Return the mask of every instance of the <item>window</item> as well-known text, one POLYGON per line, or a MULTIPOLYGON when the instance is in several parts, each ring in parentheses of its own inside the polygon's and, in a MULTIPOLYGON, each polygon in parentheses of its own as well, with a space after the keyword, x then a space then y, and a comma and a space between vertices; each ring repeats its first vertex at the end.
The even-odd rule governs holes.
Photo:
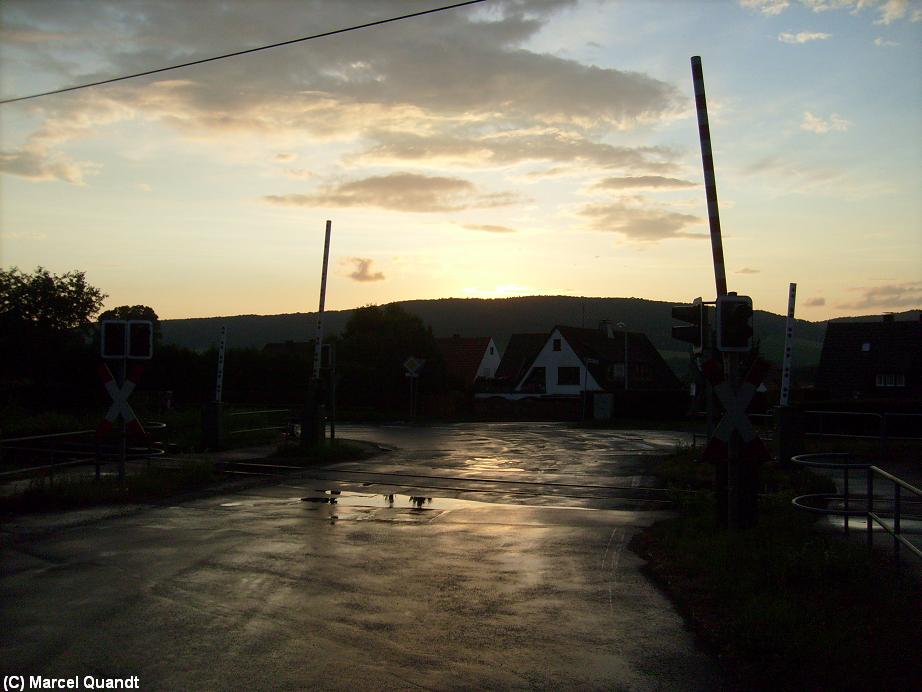
POLYGON ((554 339, 553 342, 553 351, 557 352, 561 351, 561 339, 554 339))
POLYGON ((580 367, 557 367, 557 385, 580 385, 580 367))
POLYGON ((494 347, 492 346, 490 346, 489 350, 489 354, 492 355, 494 355, 494 347))
POLYGON ((905 374, 884 373, 886 374, 877 374, 875 378, 875 383, 877 387, 905 387, 905 374))

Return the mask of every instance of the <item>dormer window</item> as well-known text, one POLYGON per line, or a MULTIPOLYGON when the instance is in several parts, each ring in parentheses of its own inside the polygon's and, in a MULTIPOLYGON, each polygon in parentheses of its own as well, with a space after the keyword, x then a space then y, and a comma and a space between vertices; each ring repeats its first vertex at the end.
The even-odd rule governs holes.
POLYGON ((875 378, 875 385, 878 387, 905 387, 905 375, 901 373, 887 373, 883 374, 877 374, 875 378))

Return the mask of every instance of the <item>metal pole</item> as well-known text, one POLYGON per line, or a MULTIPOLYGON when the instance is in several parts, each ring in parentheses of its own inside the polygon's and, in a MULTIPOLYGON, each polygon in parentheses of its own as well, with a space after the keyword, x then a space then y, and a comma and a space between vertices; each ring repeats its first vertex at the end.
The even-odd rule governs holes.
POLYGON ((218 354, 217 372, 215 396, 215 402, 221 403, 223 390, 223 381, 225 357, 227 330, 227 326, 222 326, 221 337, 218 354))
POLYGON ((788 406, 790 397, 790 387, 794 322, 796 290, 796 283, 789 283, 789 296, 785 338, 785 344, 780 402, 780 406, 788 406))
POLYGON ((871 467, 866 468, 867 494, 866 513, 867 543, 868 548, 873 549, 873 522, 872 515, 874 508, 873 502, 874 484, 874 473, 871 467))
POLYGON ((335 440, 336 403, 336 366, 335 343, 330 343, 329 381, 330 411, 329 419, 330 427, 330 441, 335 440))
POLYGON ((844 532, 847 536, 849 532, 849 507, 850 503, 849 480, 849 475, 848 468, 843 468, 843 479, 844 489, 843 493, 844 497, 844 508, 845 512, 844 519, 844 532))
MULTIPOLYGON (((125 483, 126 468, 127 446, 126 423, 124 415, 120 415, 119 434, 119 444, 118 479, 120 484, 125 483)), ((127 358, 122 357, 120 361, 118 385, 120 390, 124 387, 127 375, 127 358)))
POLYGON ((894 482, 894 518, 893 522, 894 538, 893 537, 895 555, 897 563, 899 563, 900 557, 900 549, 901 545, 898 538, 901 534, 901 487, 898 483, 894 482))
POLYGON ((328 263, 331 232, 331 220, 326 220, 324 248, 319 305, 317 324, 315 336, 313 367, 313 380, 317 381, 320 377, 321 358, 321 354, 323 339, 323 317, 324 313, 328 263))
POLYGON ((318 398, 323 332, 323 321, 331 230, 331 220, 326 221, 323 261, 322 267, 319 306, 314 344, 312 377, 309 382, 308 391, 308 400, 302 425, 301 446, 308 446, 320 441, 322 436, 322 422, 321 405, 318 398))
POLYGON ((714 168, 702 67, 700 56, 692 56, 691 63, 703 167, 711 240, 717 295, 727 295, 727 285, 722 244, 714 168))
POLYGON ((628 336, 626 326, 624 322, 618 322, 617 326, 622 329, 624 341, 624 355, 623 359, 624 361, 623 365, 624 369, 624 390, 628 391, 628 336))

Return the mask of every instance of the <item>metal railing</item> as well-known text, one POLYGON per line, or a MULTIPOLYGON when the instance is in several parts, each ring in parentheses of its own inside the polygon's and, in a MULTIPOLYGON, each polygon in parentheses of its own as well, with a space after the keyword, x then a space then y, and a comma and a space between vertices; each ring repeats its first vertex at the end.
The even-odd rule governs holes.
POLYGON ((902 532, 903 506, 902 491, 906 490, 922 500, 922 490, 868 462, 859 461, 851 453, 820 453, 792 456, 792 462, 809 467, 843 471, 843 493, 817 493, 798 496, 792 500, 792 504, 799 509, 822 515, 843 517, 843 527, 845 534, 849 533, 849 518, 865 516, 866 521, 867 543, 871 549, 874 544, 873 532, 875 523, 891 535, 896 559, 900 560, 900 548, 904 547, 917 557, 922 558, 922 550, 907 539, 902 532), (894 492, 891 513, 875 511, 874 481, 876 476, 893 483, 894 492), (849 472, 854 470, 865 471, 867 490, 864 496, 851 493, 849 485, 849 472), (852 509, 852 500, 862 501, 863 508, 852 509), (892 515, 891 526, 881 514, 892 515), (828 506, 832 502, 841 504, 841 508, 828 506))
POLYGON ((894 440, 922 440, 922 413, 905 413, 815 410, 804 410, 803 415, 812 417, 816 421, 818 430, 806 430, 804 435, 814 437, 833 437, 849 439, 878 439, 881 459, 889 459, 889 441, 894 440), (838 416, 847 417, 845 419, 875 421, 876 425, 871 426, 876 429, 872 434, 866 425, 855 430, 854 426, 847 432, 842 432, 842 426, 832 425, 830 430, 829 418, 838 416), (913 432, 917 434, 893 434, 893 421, 900 419, 919 419, 918 429, 914 430, 912 425, 904 426, 907 432, 913 432))
POLYGON ((875 522, 892 536, 895 556, 899 561, 901 546, 904 546, 919 558, 922 558, 922 551, 903 536, 901 530, 902 506, 901 491, 905 489, 922 500, 922 491, 903 480, 875 466, 870 466, 868 470, 867 485, 867 542, 869 547, 873 549, 873 527, 875 522), (874 504, 873 485, 875 476, 879 476, 883 479, 891 481, 893 485, 894 496, 893 501, 893 527, 889 526, 874 510, 874 504))
MULTIPOLYGON (((0 483, 46 475, 52 483, 55 473, 63 469, 94 463, 96 479, 100 477, 102 464, 118 457, 115 445, 103 443, 96 436, 96 429, 64 432, 0 439, 0 453, 5 464, 19 467, 0 472, 0 483), (43 459, 47 463, 37 463, 43 459)), ((128 460, 149 460, 164 453, 163 449, 149 445, 145 447, 133 446, 128 448, 128 460)), ((149 421, 144 424, 145 429, 161 431, 166 428, 166 423, 149 421)))
POLYGON ((264 409, 252 411, 236 411, 226 414, 230 418, 238 418, 246 416, 252 416, 285 414, 285 419, 284 424, 242 428, 228 430, 227 434, 231 435, 279 430, 289 430, 290 426, 291 409, 264 409))

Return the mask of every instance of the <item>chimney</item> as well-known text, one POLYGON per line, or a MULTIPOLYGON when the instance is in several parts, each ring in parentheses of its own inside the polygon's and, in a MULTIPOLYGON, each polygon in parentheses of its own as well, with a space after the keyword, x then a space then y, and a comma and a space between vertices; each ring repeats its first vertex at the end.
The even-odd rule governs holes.
POLYGON ((599 324, 599 330, 607 336, 607 338, 614 338, 614 334, 612 326, 610 320, 602 320, 599 324))

